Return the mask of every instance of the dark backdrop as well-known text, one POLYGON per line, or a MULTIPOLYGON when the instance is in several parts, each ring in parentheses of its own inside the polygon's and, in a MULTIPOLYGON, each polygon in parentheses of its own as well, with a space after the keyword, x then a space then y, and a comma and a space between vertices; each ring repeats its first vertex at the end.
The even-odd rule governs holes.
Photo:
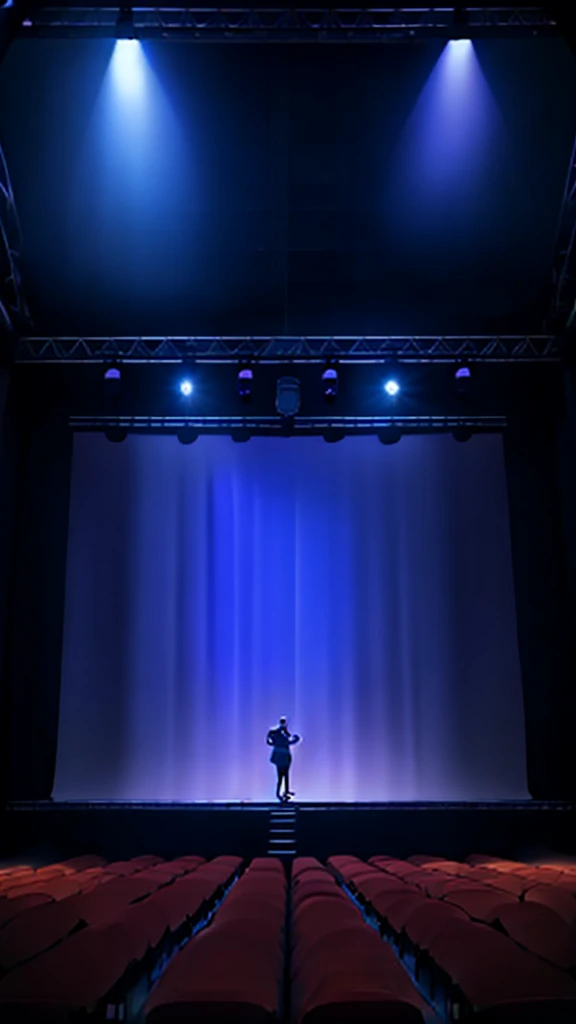
POLYGON ((8 158, 24 229, 26 278, 39 327, 64 333, 455 333, 539 331, 548 296, 555 232, 576 122, 576 64, 563 40, 479 41, 460 65, 435 41, 393 46, 189 46, 154 40, 139 54, 116 50, 112 40, 17 40, 0 68, 0 138, 8 158))

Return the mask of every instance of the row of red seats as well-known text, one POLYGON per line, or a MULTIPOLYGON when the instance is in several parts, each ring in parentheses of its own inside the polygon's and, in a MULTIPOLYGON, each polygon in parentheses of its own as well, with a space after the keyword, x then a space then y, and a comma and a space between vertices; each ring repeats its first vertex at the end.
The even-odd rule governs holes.
POLYGON ((7 1024, 68 1018, 73 1013, 95 1011, 121 1002, 129 986, 142 970, 151 971, 154 962, 188 936, 217 899, 221 897, 240 869, 241 859, 237 857, 221 857, 207 863, 194 856, 166 864, 157 863, 99 885, 97 889, 24 912, 18 920, 19 931, 6 946, 3 955, 19 962, 0 981, 0 1016, 7 1024), (36 933, 42 933, 42 942, 53 940, 51 948, 39 953, 36 933), (41 911, 45 912, 45 920, 31 919, 41 911), (34 957, 23 964, 19 959, 22 955, 34 957), (48 911, 56 915, 52 924, 48 911), (73 922, 72 933, 66 931, 73 922))
POLYGON ((144 855, 128 861, 120 861, 108 864, 101 858, 94 856, 79 857, 65 862, 35 869, 27 866, 2 869, 0 876, 0 928, 30 908, 64 900, 71 896, 87 892, 105 882, 138 874, 154 866, 161 867, 163 859, 154 855, 144 855))
POLYGON ((431 997, 438 988, 446 997, 448 1013, 456 1006, 459 1014, 482 1011, 490 1021, 560 1021, 576 1019, 576 982, 568 972, 575 965, 574 931, 561 916, 537 903, 521 902, 520 895, 528 896, 532 889, 516 894, 475 876, 473 864, 460 865, 438 859, 402 861, 385 857, 373 857, 367 864, 352 856, 330 858, 330 867, 364 904, 375 912, 384 934, 397 942, 400 954, 414 953, 416 977, 427 984, 431 997))
POLYGON ((275 858, 256 858, 233 887, 208 927, 194 937, 180 952, 170 964, 146 1002, 145 1015, 148 1024, 162 1024, 175 1020, 225 1022, 229 1021, 258 1024, 276 1019, 283 1000, 284 929, 286 912, 286 882, 283 866, 275 858))
POLYGON ((333 876, 315 858, 298 858, 294 863, 292 877, 292 971, 291 975, 292 1019, 299 1024, 340 1024, 350 1021, 360 1024, 422 1024, 427 1007, 392 951, 383 943, 378 935, 364 920, 360 912, 337 884, 333 876))
POLYGON ((196 870, 203 861, 201 857, 193 857, 167 863, 155 863, 148 867, 138 864, 143 869, 125 876, 110 874, 100 879, 95 887, 92 879, 83 881, 78 874, 75 879, 77 887, 72 895, 31 908, 12 919, 0 929, 0 972, 5 972, 29 960, 87 925, 101 924, 113 919, 126 907, 138 900, 142 901, 164 887, 196 870))

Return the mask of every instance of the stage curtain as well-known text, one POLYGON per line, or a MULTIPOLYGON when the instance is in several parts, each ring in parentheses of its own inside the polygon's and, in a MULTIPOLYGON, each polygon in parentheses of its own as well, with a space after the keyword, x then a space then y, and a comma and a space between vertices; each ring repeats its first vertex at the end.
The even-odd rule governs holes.
POLYGON ((74 444, 61 701, 55 798, 257 801, 274 796, 274 771, 265 741, 267 731, 282 713, 303 740, 294 750, 293 786, 304 801, 459 800, 526 797, 524 723, 501 437, 482 435, 463 445, 446 436, 413 436, 390 448, 367 436, 328 446, 321 438, 260 438, 242 446, 225 437, 201 438, 190 448, 169 437, 131 436, 124 444, 111 444, 99 435, 77 435, 74 444))
POLYGON ((529 792, 536 799, 573 799, 576 795, 576 771, 573 753, 576 713, 574 645, 574 613, 576 609, 576 553, 573 525, 576 506, 574 482, 574 399, 567 374, 565 395, 559 394, 557 414, 550 414, 545 422, 530 413, 514 417, 505 436, 505 458, 507 474, 519 642, 524 692, 529 792))

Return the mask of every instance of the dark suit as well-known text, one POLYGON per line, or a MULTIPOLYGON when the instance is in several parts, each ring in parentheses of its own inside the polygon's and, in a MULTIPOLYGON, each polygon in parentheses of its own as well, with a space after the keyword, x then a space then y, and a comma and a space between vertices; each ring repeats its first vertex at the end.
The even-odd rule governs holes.
POLYGON ((291 735, 286 727, 280 725, 269 730, 267 737, 267 743, 274 747, 269 760, 277 767, 277 786, 276 795, 280 798, 280 790, 282 781, 284 781, 285 791, 285 795, 289 790, 289 771, 291 760, 290 746, 298 742, 300 738, 296 735, 291 735))

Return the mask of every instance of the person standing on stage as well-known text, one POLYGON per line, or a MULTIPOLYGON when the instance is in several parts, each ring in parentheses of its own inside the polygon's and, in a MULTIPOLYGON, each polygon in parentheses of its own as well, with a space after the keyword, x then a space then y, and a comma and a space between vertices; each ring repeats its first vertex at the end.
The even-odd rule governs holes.
POLYGON ((300 737, 296 734, 290 734, 285 717, 280 717, 278 726, 271 728, 267 735, 267 744, 274 748, 269 760, 277 767, 277 781, 276 796, 282 802, 286 802, 295 794, 289 790, 289 772, 291 760, 290 746, 300 742, 300 737), (284 783, 284 793, 281 793, 282 783, 284 783))

